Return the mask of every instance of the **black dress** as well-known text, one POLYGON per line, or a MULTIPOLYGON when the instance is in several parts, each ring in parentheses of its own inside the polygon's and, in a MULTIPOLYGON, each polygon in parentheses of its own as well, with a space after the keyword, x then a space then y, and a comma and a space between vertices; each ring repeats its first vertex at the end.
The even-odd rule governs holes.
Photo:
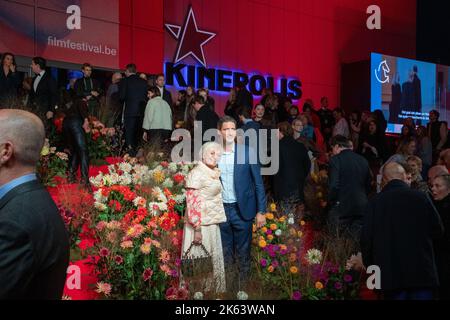
POLYGON ((434 241, 434 246, 436 259, 436 263, 438 271, 440 283, 439 294, 441 300, 450 300, 450 194, 447 197, 440 201, 435 201, 434 203, 440 215, 442 222, 444 226, 444 236, 439 239, 434 241))

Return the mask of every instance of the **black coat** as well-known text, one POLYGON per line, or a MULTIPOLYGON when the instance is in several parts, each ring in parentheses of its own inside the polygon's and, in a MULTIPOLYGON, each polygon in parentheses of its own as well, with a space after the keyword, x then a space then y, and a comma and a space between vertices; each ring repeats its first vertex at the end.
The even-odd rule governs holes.
POLYGON ((381 290, 394 290, 420 288, 434 288, 439 285, 438 276, 434 255, 433 238, 442 236, 443 228, 439 215, 431 201, 425 193, 409 188, 407 184, 399 180, 393 180, 386 185, 382 192, 371 199, 366 209, 361 237, 361 247, 364 266, 376 265, 380 267, 381 273, 381 290))
POLYGON ((168 105, 172 107, 173 103, 171 93, 165 88, 163 88, 163 98, 162 96, 163 100, 165 100, 168 104, 168 105))
POLYGON ((334 156, 330 159, 329 166, 329 194, 328 199, 331 206, 337 205, 338 212, 340 217, 362 216, 367 202, 367 195, 369 194, 371 185, 371 177, 369 165, 366 159, 350 150, 344 150, 339 154, 334 156))
POLYGON ((439 277, 441 286, 441 298, 450 299, 450 195, 440 201, 434 201, 435 205, 440 215, 445 231, 443 237, 438 239, 434 241, 434 246, 436 257, 436 263, 438 270, 439 277))
POLYGON ((34 89, 34 83, 38 77, 36 75, 33 79, 32 88, 30 92, 30 102, 34 112, 41 116, 45 115, 48 111, 55 112, 55 107, 59 102, 59 96, 56 82, 51 75, 50 71, 46 71, 39 83, 35 92, 34 89))
POLYGON ((204 133, 209 129, 217 129, 217 124, 219 120, 219 116, 207 106, 205 105, 199 109, 196 116, 196 121, 201 121, 202 125, 202 140, 203 142, 204 133))
POLYGON ((37 181, 32 181, 16 187, 6 194, 0 201, 0 299, 48 299, 61 300, 66 277, 66 273, 69 261, 69 239, 63 221, 55 204, 46 189, 37 181))
POLYGON ((121 101, 125 103, 124 112, 124 117, 143 117, 145 110, 147 98, 147 90, 148 86, 146 81, 138 76, 134 74, 126 78, 121 80, 119 84, 119 96, 121 101))
MULTIPOLYGON (((100 94, 102 94, 102 90, 99 83, 96 79, 90 78, 92 82, 92 88, 89 92, 86 82, 90 80, 83 77, 84 78, 77 79, 74 85, 74 89, 78 98, 86 98, 87 96, 91 96, 91 91, 96 91, 100 94)), ((96 100, 98 101, 99 97, 95 98, 93 95, 91 99, 96 100)))
POLYGON ((20 85, 20 77, 18 72, 11 73, 13 72, 10 71, 7 77, 5 74, 2 67, 0 65, 0 103, 4 101, 8 103, 8 99, 14 98, 17 97, 18 91, 18 89, 20 85))
POLYGON ((251 92, 250 92, 244 87, 237 92, 236 99, 236 103, 238 107, 244 106, 251 110, 253 109, 253 96, 251 92))
POLYGON ((279 168, 278 172, 274 177, 274 196, 277 201, 293 199, 297 199, 304 200, 304 186, 311 167, 311 163, 305 146, 297 141, 293 137, 287 136, 282 138, 279 143, 279 168))

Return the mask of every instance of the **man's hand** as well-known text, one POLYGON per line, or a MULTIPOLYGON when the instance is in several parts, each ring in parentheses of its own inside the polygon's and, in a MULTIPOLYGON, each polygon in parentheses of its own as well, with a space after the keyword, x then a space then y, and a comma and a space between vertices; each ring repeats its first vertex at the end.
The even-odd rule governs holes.
POLYGON ((148 137, 147 132, 144 132, 143 135, 143 140, 146 142, 148 142, 148 137))
POLYGON ((91 91, 91 95, 95 97, 98 97, 99 95, 100 94, 96 91, 91 91))
POLYGON ((196 244, 201 244, 202 242, 202 235, 201 230, 196 230, 194 234, 194 238, 193 242, 196 244))
POLYGON ((83 124, 83 128, 86 133, 90 132, 90 129, 89 122, 86 118, 83 124))
POLYGON ((256 226, 258 229, 263 227, 266 223, 266 218, 264 213, 257 213, 256 218, 256 226))
POLYGON ((46 118, 49 119, 53 118, 54 113, 52 111, 48 111, 46 114, 46 118))

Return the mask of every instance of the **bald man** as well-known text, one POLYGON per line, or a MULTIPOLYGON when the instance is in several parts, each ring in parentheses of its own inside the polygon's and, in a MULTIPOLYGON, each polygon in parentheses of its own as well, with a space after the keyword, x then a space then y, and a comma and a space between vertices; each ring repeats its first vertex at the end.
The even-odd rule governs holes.
POLYGON ((381 288, 385 299, 394 300, 428 300, 433 298, 433 292, 439 285, 438 277, 433 248, 433 239, 443 235, 443 227, 439 215, 428 196, 424 193, 410 188, 406 182, 406 172, 400 164, 392 162, 383 167, 383 181, 385 185, 382 191, 369 201, 364 219, 361 240, 361 247, 364 265, 368 267, 372 265, 379 266, 381 273, 381 288))
POLYGON ((5 109, 0 111, 0 299, 61 299, 69 260, 69 244, 66 229, 55 204, 46 189, 37 181, 35 170, 45 138, 45 132, 43 123, 37 116, 25 111, 5 109))
POLYGON ((444 165, 447 169, 449 173, 450 171, 450 149, 444 149, 440 154, 438 162, 439 165, 444 165))

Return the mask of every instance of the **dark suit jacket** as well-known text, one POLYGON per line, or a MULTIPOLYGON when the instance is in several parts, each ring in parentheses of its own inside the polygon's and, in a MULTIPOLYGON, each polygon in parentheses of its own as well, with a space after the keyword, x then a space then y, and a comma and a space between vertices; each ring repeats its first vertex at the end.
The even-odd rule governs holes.
POLYGON ((202 138, 204 137, 204 133, 209 129, 217 129, 217 124, 219 120, 219 116, 207 106, 205 104, 197 113, 196 117, 196 121, 201 121, 202 123, 202 138))
POLYGON ((120 100, 124 102, 125 106, 124 117, 141 117, 144 115, 147 98, 147 90, 148 86, 146 81, 135 74, 121 80, 119 84, 119 92, 120 100))
POLYGON ((304 186, 311 167, 311 162, 308 155, 306 147, 301 143, 293 139, 293 137, 287 136, 279 141, 279 171, 274 177, 274 196, 277 201, 293 198, 299 199, 303 201, 304 197, 304 186))
POLYGON ((266 203, 266 197, 263 180, 261 175, 260 166, 257 162, 253 164, 250 161, 250 153, 254 153, 256 151, 245 144, 236 144, 235 147, 234 184, 238 207, 242 218, 247 221, 253 220, 258 212, 266 212, 267 208, 266 203))
POLYGON ((46 71, 39 83, 36 92, 34 90, 34 83, 38 77, 36 76, 34 77, 31 91, 30 92, 30 102, 32 107, 35 112, 40 115, 45 115, 49 111, 55 112, 55 106, 59 104, 59 99, 56 80, 54 80, 49 71, 46 71))
POLYGON ((163 98, 162 96, 163 100, 164 100, 168 103, 171 108, 172 108, 173 104, 173 102, 171 94, 165 87, 163 90, 163 98))
POLYGON ((340 202, 337 208, 340 217, 351 216, 362 216, 367 202, 367 196, 370 190, 371 182, 371 177, 369 165, 366 159, 350 150, 344 150, 339 154, 331 158, 329 164, 329 203, 333 206, 340 202))
POLYGON ((11 98, 15 98, 16 97, 18 93, 18 89, 20 85, 20 79, 18 71, 13 73, 9 72, 7 77, 2 69, 4 68, 0 68, 0 102, 4 101, 8 102, 7 100, 11 98))
POLYGON ((409 188, 407 184, 399 180, 394 180, 386 185, 382 192, 370 200, 366 210, 361 237, 361 247, 363 259, 365 266, 376 265, 380 267, 381 273, 381 290, 392 290, 414 288, 433 288, 439 285, 437 270, 434 259, 433 238, 442 236, 443 230, 439 215, 431 201, 425 193, 409 188))
POLYGON ((65 282, 69 258, 69 244, 68 235, 63 221, 55 204, 46 189, 37 181, 32 181, 16 187, 6 194, 0 201, 0 299, 61 299, 65 282))
MULTIPOLYGON (((74 85, 74 89, 78 98, 84 98, 92 94, 87 89, 85 85, 85 78, 83 77, 84 78, 77 79, 74 85)), ((90 91, 96 91, 100 94, 102 94, 102 90, 101 90, 99 82, 95 79, 91 78, 92 82, 92 90, 90 91)), ((98 100, 98 98, 93 97, 90 99, 98 100)))

